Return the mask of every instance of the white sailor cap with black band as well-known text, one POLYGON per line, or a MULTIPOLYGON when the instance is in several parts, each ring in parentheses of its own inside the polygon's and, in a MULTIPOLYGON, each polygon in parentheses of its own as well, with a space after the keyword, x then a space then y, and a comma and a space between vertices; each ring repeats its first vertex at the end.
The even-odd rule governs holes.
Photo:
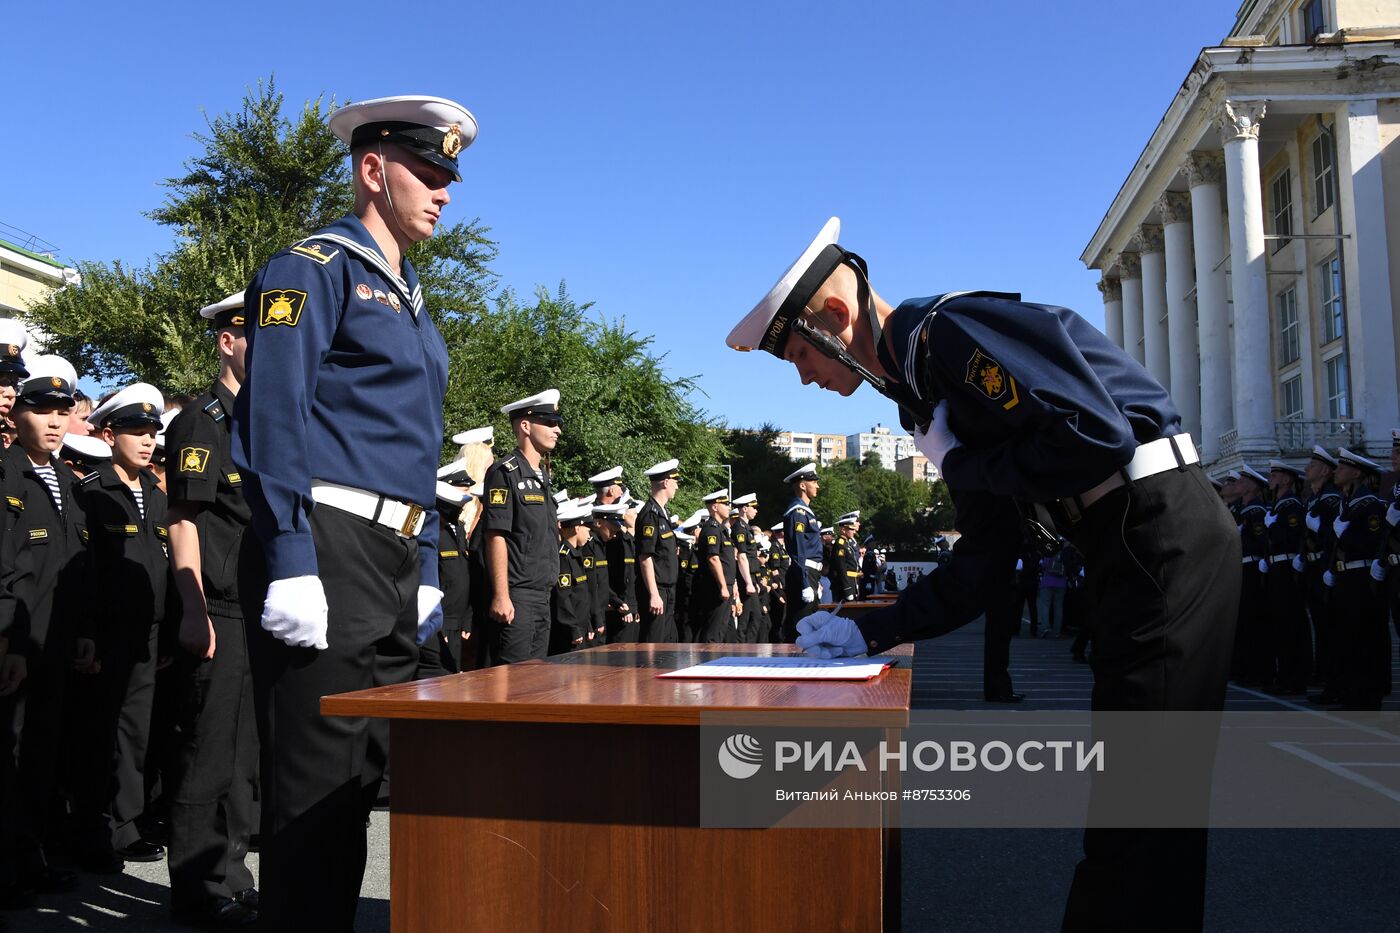
POLYGON ((440 480, 435 483, 436 498, 448 504, 460 505, 471 495, 463 486, 449 484, 440 480))
POLYGON ((1240 472, 1232 469, 1225 474, 1227 479, 1233 482, 1235 481, 1239 481, 1242 477, 1240 472))
POLYGON ((780 522, 770 527, 769 531, 773 533, 784 533, 785 530, 783 522, 780 522))
POLYGON ((63 437, 62 455, 66 459, 93 465, 110 460, 112 456, 112 447, 100 438, 89 435, 80 435, 69 433, 63 437))
POLYGON ((1271 459, 1269 462, 1269 468, 1270 472, 1282 472, 1290 474, 1296 477, 1301 477, 1303 472, 1301 468, 1278 459, 1271 459))
POLYGON ((379 98, 349 104, 335 111, 329 121, 329 127, 335 136, 354 150, 364 146, 381 143, 393 143, 450 172, 455 181, 461 182, 457 156, 476 139, 478 125, 474 115, 460 104, 441 97, 405 95, 379 98))
POLYGON ((465 486, 472 482, 466 471, 466 461, 464 457, 439 468, 437 472, 437 479, 448 484, 465 486))
POLYGON ((679 464, 678 459, 670 459, 656 464, 644 471, 653 482, 667 479, 680 479, 679 464))
POLYGON ((605 488, 619 483, 624 469, 620 466, 615 466, 592 476, 588 477, 588 482, 597 489, 601 488, 605 488))
POLYGON ((816 467, 814 463, 809 463, 800 467, 785 477, 783 481, 786 483, 815 480, 819 479, 816 472, 816 467))
POLYGON ((1319 460, 1330 467, 1335 468, 1338 464, 1337 460, 1328 450, 1316 444, 1312 449, 1311 454, 1311 459, 1319 460))
POLYGON ((544 424, 562 424, 562 416, 559 409, 560 393, 558 389, 550 389, 536 395, 507 404, 499 410, 513 421, 528 420, 544 424))
POLYGON ((684 530, 687 529, 692 529, 699 525, 708 515, 708 511, 703 508, 696 510, 681 523, 679 527, 684 530))
POLYGON ((723 488, 715 491, 703 497, 703 500, 707 505, 716 503, 725 504, 729 504, 729 492, 728 488, 723 488))
POLYGON ((159 390, 150 384, 138 382, 123 388, 105 401, 88 416, 88 422, 98 428, 107 427, 118 429, 151 425, 160 426, 165 401, 159 390))
POLYGON ((230 327, 243 326, 245 322, 245 291, 240 291, 221 300, 208 305, 200 309, 199 314, 204 319, 213 321, 216 328, 220 329, 230 327))
POLYGON ((726 339, 727 344, 734 349, 742 351, 761 349, 781 358, 792 330, 792 323, 798 319, 813 295, 839 265, 848 262, 858 265, 863 274, 865 267, 863 260, 839 246, 840 219, 832 216, 796 260, 789 267, 759 303, 733 329, 726 339))
POLYGON ((1340 447, 1337 453, 1338 464, 1349 464, 1365 471, 1380 475, 1382 471, 1381 467, 1373 461, 1346 448, 1340 447))
POLYGON ((1240 475, 1244 478, 1248 478, 1255 481, 1264 486, 1268 486, 1268 478, 1247 464, 1243 464, 1240 470, 1240 475))
POLYGON ((625 505, 620 502, 610 504, 600 505, 596 504, 591 507, 591 513, 596 518, 602 518, 617 522, 621 522, 626 509, 625 505))
POLYGON ((731 500, 731 504, 737 506, 751 506, 757 509, 757 498, 755 493, 748 493, 731 500))
POLYGON ((23 353, 28 343, 28 334, 22 323, 12 318, 0 318, 0 373, 15 375, 22 379, 30 374, 23 361, 23 353))
POLYGON ((1223 490, 1224 482, 1220 478, 1213 476, 1207 476, 1208 480, 1217 491, 1223 490))
POLYGON ((558 523, 562 526, 566 526, 582 524, 590 524, 593 511, 590 506, 573 502, 561 504, 557 514, 558 523))
POLYGON ((556 505, 561 505, 569 499, 567 489, 562 489, 555 493, 553 497, 556 505))
POLYGON ((29 376, 16 388, 16 404, 28 404, 33 407, 72 407, 73 395, 77 380, 76 370, 66 360, 54 355, 41 355, 28 361, 29 376))
POLYGON ((837 525, 854 525, 859 523, 860 519, 860 511, 856 510, 840 516, 837 521, 837 525))
POLYGON ((491 447, 494 440, 494 427, 488 426, 477 428, 458 433, 452 436, 451 441, 454 445, 463 446, 475 443, 480 443, 491 447))

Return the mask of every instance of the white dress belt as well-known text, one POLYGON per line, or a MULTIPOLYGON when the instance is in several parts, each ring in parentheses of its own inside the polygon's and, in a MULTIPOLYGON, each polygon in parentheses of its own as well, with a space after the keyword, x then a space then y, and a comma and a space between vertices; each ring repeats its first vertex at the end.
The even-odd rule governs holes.
MULTIPOLYGON (((1127 480, 1140 480, 1181 466, 1199 463, 1199 455, 1189 434, 1181 433, 1138 446, 1130 463, 1096 486, 1081 494, 1076 507, 1080 510, 1086 509, 1108 493, 1124 485, 1127 480)), ((1071 498, 1060 502, 1074 502, 1071 498)))
POLYGON ((805 566, 811 569, 819 571, 823 569, 823 565, 820 560, 810 559, 805 559, 803 562, 805 566))
POLYGON ((416 504, 403 502, 369 491, 321 480, 313 480, 311 492, 314 501, 380 524, 393 530, 403 538, 418 537, 424 522, 424 509, 416 504))

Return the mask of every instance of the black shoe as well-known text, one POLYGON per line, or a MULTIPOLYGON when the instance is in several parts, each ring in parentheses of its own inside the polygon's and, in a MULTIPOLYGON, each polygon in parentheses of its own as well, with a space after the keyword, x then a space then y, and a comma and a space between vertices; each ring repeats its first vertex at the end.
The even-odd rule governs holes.
POLYGON ((1026 694, 1014 693, 1005 693, 1007 694, 988 695, 983 698, 985 702, 1005 703, 1012 704, 1024 702, 1026 694))
POLYGON ((251 887, 233 894, 233 898, 247 907, 256 910, 259 908, 259 893, 256 887, 251 887))
POLYGON ((78 887, 78 876, 75 872, 57 869, 51 866, 46 865, 34 872, 25 872, 22 876, 21 886, 39 894, 58 894, 71 892, 78 887))
POLYGON ((163 846, 143 840, 139 840, 127 846, 116 849, 115 854, 124 861, 149 862, 159 861, 165 858, 165 850, 163 846))
POLYGON ((173 922, 199 929, 217 931, 235 929, 248 929, 257 924, 257 911, 233 898, 214 897, 208 900, 203 907, 191 910, 172 911, 173 922))

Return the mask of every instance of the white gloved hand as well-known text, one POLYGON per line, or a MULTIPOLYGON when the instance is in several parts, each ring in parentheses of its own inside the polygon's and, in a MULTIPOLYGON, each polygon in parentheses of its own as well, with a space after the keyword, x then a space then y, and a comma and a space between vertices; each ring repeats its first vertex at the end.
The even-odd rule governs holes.
POLYGON ((1372 579, 1378 582, 1384 582, 1386 575, 1386 566, 1378 559, 1372 562, 1370 568, 1370 575, 1372 579))
POLYGON ((1271 527, 1278 521, 1278 516, 1271 511, 1266 514, 1264 521, 1265 527, 1271 527))
POLYGON ((268 588, 261 616, 262 628, 290 646, 327 649, 328 608, 323 587, 318 576, 305 575, 272 581, 268 588))
POLYGON ((1023 559, 1018 558, 1015 569, 1018 571, 1023 571, 1024 567, 1023 559))
POLYGON ((814 590, 811 586, 805 586, 801 592, 801 597, 804 604, 815 602, 816 598, 814 590))
POLYGON ((1267 559, 1260 558, 1258 562, 1258 569, 1261 574, 1267 574, 1269 571, 1269 565, 1267 559))
POLYGON ((1304 572, 1305 563, 1301 554, 1293 558, 1292 563, 1292 567, 1294 571, 1300 573, 1304 572))
POLYGON ((1324 584, 1328 587, 1334 587, 1336 582, 1335 577, 1331 569, 1324 570, 1323 579, 1324 584))
POLYGON ((1393 502, 1387 507, 1386 520, 1389 525, 1394 526, 1400 524, 1400 504, 1393 502))
POLYGON ((946 400, 939 402, 933 412, 932 421, 926 430, 915 429, 913 437, 916 448, 933 464, 940 474, 943 472, 943 463, 947 453, 962 444, 948 427, 948 410, 946 400))
POLYGON ((817 611, 798 621, 797 629, 799 634, 795 644, 810 656, 825 659, 863 655, 867 652, 864 637, 852 620, 826 611, 817 611))
POLYGON ((1340 538, 1345 532, 1349 528, 1350 522, 1343 520, 1339 515, 1334 521, 1332 526, 1335 537, 1340 538))
POLYGON ((441 589, 428 585, 420 585, 417 592, 417 615, 418 621, 416 643, 420 648, 441 629, 444 620, 441 604, 444 594, 441 589))
POLYGON ((1305 519, 1305 524, 1309 530, 1315 533, 1320 532, 1320 517, 1310 512, 1305 519))

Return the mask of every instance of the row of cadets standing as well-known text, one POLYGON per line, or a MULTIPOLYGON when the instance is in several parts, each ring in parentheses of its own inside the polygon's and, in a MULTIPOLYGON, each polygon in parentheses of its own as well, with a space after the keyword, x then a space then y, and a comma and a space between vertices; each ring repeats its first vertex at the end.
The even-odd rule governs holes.
POLYGON ((740 614, 736 553, 728 522, 731 508, 728 488, 714 491, 703 498, 707 514, 697 526, 692 551, 693 573, 689 614, 691 627, 697 643, 729 643, 737 641, 737 620, 740 614))
POLYGON ((820 484, 815 465, 810 463, 798 468, 784 478, 784 482, 790 484, 795 497, 785 510, 783 520, 784 534, 790 559, 785 588, 786 606, 783 641, 795 641, 797 623, 815 610, 820 600, 824 555, 821 524, 811 506, 812 500, 819 494, 820 484))
POLYGON ((1390 642, 1385 591, 1382 585, 1386 575, 1384 557, 1388 535, 1387 504, 1376 494, 1382 468, 1372 460, 1345 448, 1338 449, 1334 474, 1345 500, 1332 524, 1336 545, 1323 576, 1324 584, 1332 589, 1338 635, 1340 690, 1338 698, 1343 708, 1357 710, 1379 710, 1383 697, 1391 692, 1390 642))

